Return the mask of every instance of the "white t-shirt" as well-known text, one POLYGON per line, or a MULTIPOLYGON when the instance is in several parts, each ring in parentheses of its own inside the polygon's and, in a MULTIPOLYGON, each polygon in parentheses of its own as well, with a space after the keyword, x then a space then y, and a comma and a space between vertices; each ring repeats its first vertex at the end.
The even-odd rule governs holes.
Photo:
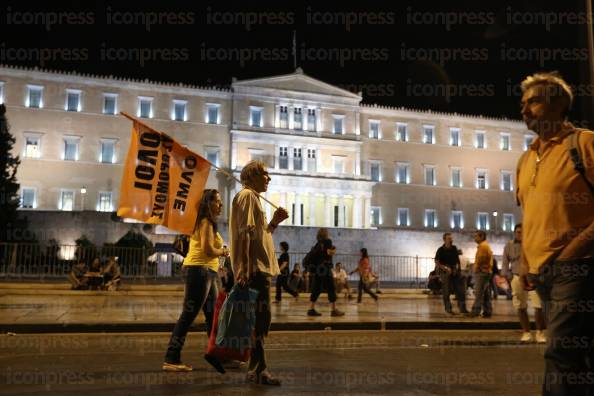
POLYGON ((340 282, 346 281, 348 276, 347 275, 346 271, 342 268, 339 270, 338 271, 335 267, 332 271, 333 271, 333 277, 339 281, 340 282))
POLYGON ((272 235, 268 230, 268 223, 257 193, 250 189, 244 188, 234 197, 231 209, 229 224, 231 259, 235 276, 239 276, 241 268, 247 268, 248 278, 253 272, 258 271, 274 276, 280 273, 275 253, 272 235), (248 263, 244 263, 247 253, 240 250, 247 238, 249 242, 249 256, 248 263))

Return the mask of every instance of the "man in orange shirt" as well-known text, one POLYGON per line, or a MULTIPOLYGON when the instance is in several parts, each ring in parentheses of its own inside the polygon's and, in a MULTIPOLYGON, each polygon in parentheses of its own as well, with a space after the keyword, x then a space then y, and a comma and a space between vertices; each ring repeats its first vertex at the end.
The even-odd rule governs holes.
POLYGON ((474 290, 475 300, 470 315, 472 317, 477 317, 480 313, 482 308, 484 318, 490 318, 492 315, 492 307, 489 289, 493 264, 493 254, 491 249, 486 240, 486 235, 485 231, 480 230, 475 232, 474 239, 477 244, 477 250, 473 267, 474 279, 474 290))
POLYGON ((540 73, 528 77, 521 83, 522 93, 521 112, 527 127, 538 135, 517 164, 517 199, 523 210, 522 278, 528 289, 535 287, 544 304, 548 330, 543 395, 594 395, 594 352, 592 345, 594 334, 594 186, 594 132, 576 129, 567 119, 573 98, 570 86, 555 73, 540 73))

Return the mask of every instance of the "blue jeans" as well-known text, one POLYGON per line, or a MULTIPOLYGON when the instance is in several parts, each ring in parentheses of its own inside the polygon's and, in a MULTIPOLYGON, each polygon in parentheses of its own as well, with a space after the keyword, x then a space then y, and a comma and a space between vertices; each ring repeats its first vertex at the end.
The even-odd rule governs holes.
POLYGON ((475 279, 474 282, 474 290, 475 298, 471 313, 474 315, 479 315, 482 307, 483 316, 491 316, 492 312, 491 297, 490 293, 491 281, 491 273, 486 273, 480 272, 474 274, 475 279))
POLYGON ((545 375, 542 392, 543 395, 569 395, 573 396, 594 395, 594 349, 592 345, 594 337, 594 259, 580 259, 569 261, 558 261, 542 266, 539 274, 528 274, 529 280, 536 285, 536 290, 543 303, 544 312, 547 321, 548 337, 545 355, 545 375))
POLYGON ((185 284, 185 293, 182 312, 172 332, 165 357, 165 361, 169 363, 180 363, 180 355, 189 329, 201 309, 203 310, 205 316, 207 335, 210 335, 215 305, 218 293, 216 280, 218 276, 217 273, 203 266, 188 266, 187 269, 185 284))

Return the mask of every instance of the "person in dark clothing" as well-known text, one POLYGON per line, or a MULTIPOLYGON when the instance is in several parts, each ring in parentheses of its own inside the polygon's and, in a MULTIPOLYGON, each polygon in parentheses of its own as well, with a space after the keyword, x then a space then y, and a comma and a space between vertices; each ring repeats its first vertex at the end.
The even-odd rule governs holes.
POLYGON ((437 251, 435 257, 436 266, 440 274, 442 286, 442 293, 445 311, 450 314, 453 314, 452 305, 450 299, 450 294, 452 290, 454 291, 460 312, 461 313, 468 313, 465 300, 465 291, 463 288, 463 280, 461 276, 461 272, 458 248, 453 243, 453 239, 451 233, 444 233, 443 238, 444 243, 437 251))
POLYGON ((282 300, 282 288, 291 295, 296 298, 298 297, 298 292, 289 287, 288 283, 289 279, 289 253, 288 255, 289 246, 287 242, 284 241, 280 243, 281 254, 278 260, 279 268, 281 272, 276 279, 276 291, 275 302, 278 303, 282 300))
POLYGON ((336 250, 332 243, 326 228, 320 228, 316 236, 317 242, 314 248, 317 253, 315 258, 315 262, 312 268, 310 268, 310 274, 312 285, 312 290, 310 298, 310 308, 307 312, 307 316, 321 316, 321 314, 315 310, 315 304, 320 294, 323 286, 326 290, 328 295, 328 299, 331 305, 331 316, 343 316, 344 313, 336 308, 336 296, 332 270, 333 265, 332 258, 336 250))
POLYGON ((301 272, 299 263, 296 263, 290 275, 290 277, 289 286, 294 290, 298 292, 305 292, 305 287, 303 278, 301 272))

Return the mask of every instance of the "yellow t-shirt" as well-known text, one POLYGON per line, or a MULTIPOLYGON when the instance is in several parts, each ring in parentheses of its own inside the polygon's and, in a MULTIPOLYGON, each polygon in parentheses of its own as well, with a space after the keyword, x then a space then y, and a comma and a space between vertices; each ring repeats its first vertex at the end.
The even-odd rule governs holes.
MULTIPOLYGON (((205 266, 214 271, 218 271, 219 263, 219 256, 214 257, 206 255, 201 245, 200 224, 198 224, 190 238, 188 253, 184 260, 183 265, 188 266, 205 266)), ((215 235, 215 239, 213 244, 215 248, 220 249, 223 245, 223 240, 218 231, 215 235)), ((202 220, 201 222, 208 222, 207 218, 202 220)))

